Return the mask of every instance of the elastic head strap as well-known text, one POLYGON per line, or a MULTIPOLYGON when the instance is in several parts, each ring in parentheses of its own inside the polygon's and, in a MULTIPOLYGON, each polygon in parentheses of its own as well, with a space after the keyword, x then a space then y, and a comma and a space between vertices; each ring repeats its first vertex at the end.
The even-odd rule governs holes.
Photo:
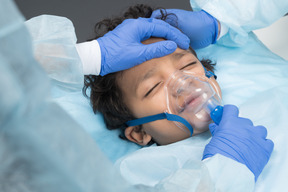
POLYGON ((217 77, 213 72, 209 71, 208 72, 204 66, 203 67, 205 71, 205 75, 207 78, 211 78, 213 75, 216 80, 217 78, 217 77))
POLYGON ((180 116, 172 114, 166 113, 162 113, 158 114, 144 117, 141 118, 128 121, 126 123, 127 126, 135 126, 140 125, 154 121, 159 120, 166 119, 170 121, 176 121, 181 123, 185 125, 189 130, 191 134, 189 135, 192 136, 193 132, 193 128, 190 124, 190 123, 180 116))

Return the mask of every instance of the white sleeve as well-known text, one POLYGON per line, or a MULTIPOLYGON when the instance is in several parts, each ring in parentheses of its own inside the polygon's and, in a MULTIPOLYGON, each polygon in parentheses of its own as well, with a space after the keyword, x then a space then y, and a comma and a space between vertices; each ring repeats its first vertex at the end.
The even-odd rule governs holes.
POLYGON ((76 44, 76 48, 79 56, 81 60, 83 67, 83 71, 84 75, 99 75, 101 70, 101 52, 99 44, 97 40, 93 40, 93 41, 76 44))
POLYGON ((225 24, 223 22, 219 21, 220 25, 220 33, 217 39, 218 40, 223 36, 228 33, 229 27, 225 24))

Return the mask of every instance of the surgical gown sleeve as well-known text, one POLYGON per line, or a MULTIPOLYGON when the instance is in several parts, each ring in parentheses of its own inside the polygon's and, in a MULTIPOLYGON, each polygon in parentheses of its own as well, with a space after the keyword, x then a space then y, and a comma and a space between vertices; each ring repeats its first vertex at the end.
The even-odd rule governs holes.
POLYGON ((179 192, 190 191, 239 191, 253 191, 255 183, 253 174, 246 166, 224 156, 218 154, 204 161, 201 161, 203 150, 210 137, 208 133, 204 134, 204 135, 190 138, 179 142, 164 146, 153 146, 141 149, 118 160, 115 165, 125 179, 134 185, 139 185, 139 184, 163 189, 165 191, 175 191, 179 192))
POLYGON ((226 25, 229 29, 228 33, 219 39, 218 43, 228 46, 241 46, 245 44, 248 40, 248 33, 254 30, 261 28, 267 27, 278 19, 285 15, 288 11, 288 0, 279 0, 275 1, 267 0, 220 0, 190 0, 190 4, 194 10, 203 9, 208 12, 216 18, 222 23, 226 25))
POLYGON ((200 163, 196 161, 187 161, 182 168, 178 169, 176 172, 159 182, 156 186, 158 186, 166 191, 191 192, 199 191, 200 192, 204 191, 219 192, 250 192, 254 191, 255 184, 254 181, 254 175, 250 172, 246 166, 224 156, 217 154, 205 162, 200 163))
POLYGON ((77 38, 76 37, 74 27, 72 23, 69 19, 63 17, 48 15, 42 15, 33 18, 25 22, 28 29, 32 38, 32 42, 34 55, 36 59, 41 65, 45 70, 51 80, 52 84, 62 88, 66 90, 73 91, 78 91, 82 89, 84 80, 82 63, 77 52, 76 45, 77 38))

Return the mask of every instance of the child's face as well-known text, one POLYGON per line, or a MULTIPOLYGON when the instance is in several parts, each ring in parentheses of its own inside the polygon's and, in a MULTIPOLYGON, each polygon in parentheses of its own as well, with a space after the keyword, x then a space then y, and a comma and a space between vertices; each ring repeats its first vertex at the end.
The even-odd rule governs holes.
MULTIPOLYGON (((172 73, 178 70, 183 70, 193 72, 199 74, 205 74, 204 68, 200 62, 190 51, 177 48, 175 52, 169 55, 160 58, 156 58, 145 62, 139 65, 124 71, 118 77, 117 82, 123 93, 124 102, 136 118, 139 118, 162 113, 167 110, 164 86, 165 83, 172 73), (191 65, 191 63, 195 62, 197 63, 191 65)), ((128 127, 125 131, 125 135, 129 140, 142 145, 146 145, 153 138, 155 142, 161 145, 169 144, 175 142, 188 138, 190 134, 182 130, 173 122, 165 119, 143 124, 143 131, 138 131, 137 127, 128 127)), ((145 45, 164 40, 157 38, 152 38, 143 42, 145 45)), ((213 77, 212 80, 219 89, 219 86, 213 77)), ((201 133, 194 130, 194 131, 195 135, 201 133)), ((208 130, 208 122, 206 128, 203 132, 208 130)))

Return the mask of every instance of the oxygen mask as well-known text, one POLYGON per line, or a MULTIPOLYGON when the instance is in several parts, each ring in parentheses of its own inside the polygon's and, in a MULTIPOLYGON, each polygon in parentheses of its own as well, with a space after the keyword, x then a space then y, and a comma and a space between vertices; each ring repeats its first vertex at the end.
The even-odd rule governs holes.
MULTIPOLYGON (((185 119, 188 123, 192 125, 194 134, 195 134, 208 130, 208 124, 212 122, 210 114, 217 106, 221 105, 221 100, 219 94, 214 90, 218 90, 214 83, 210 79, 205 76, 185 71, 177 71, 171 75, 165 85, 165 89, 167 108, 167 112, 181 117, 185 119)), ((180 128, 185 131, 189 131, 185 125, 179 122, 175 121, 173 122, 180 128)))

